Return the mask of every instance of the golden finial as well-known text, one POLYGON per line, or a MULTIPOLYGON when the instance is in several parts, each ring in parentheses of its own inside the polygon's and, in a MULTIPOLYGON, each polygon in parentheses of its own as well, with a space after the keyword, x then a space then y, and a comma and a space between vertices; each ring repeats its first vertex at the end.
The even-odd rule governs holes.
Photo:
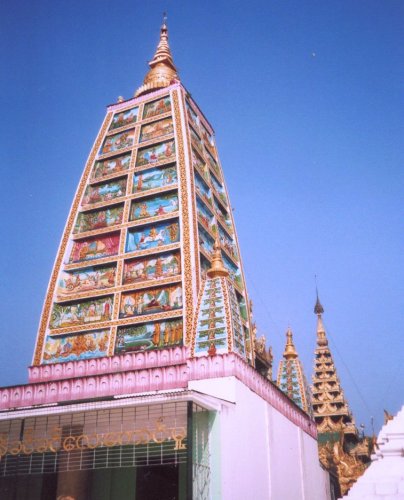
POLYGON ((221 277, 228 277, 229 273, 224 266, 222 258, 221 249, 217 239, 214 244, 214 248, 212 260, 211 264, 211 268, 207 272, 208 278, 221 277))
POLYGON ((145 78, 143 84, 135 93, 135 97, 142 95, 155 90, 169 86, 174 80, 178 79, 177 71, 173 61, 172 55, 168 43, 168 29, 166 24, 167 16, 165 12, 163 15, 163 23, 160 32, 160 39, 155 53, 153 58, 149 63, 150 69, 145 78))
POLYGON ((287 339, 284 354, 283 352, 283 357, 287 360, 294 359, 298 357, 293 341, 293 334, 290 327, 289 326, 286 335, 287 339))

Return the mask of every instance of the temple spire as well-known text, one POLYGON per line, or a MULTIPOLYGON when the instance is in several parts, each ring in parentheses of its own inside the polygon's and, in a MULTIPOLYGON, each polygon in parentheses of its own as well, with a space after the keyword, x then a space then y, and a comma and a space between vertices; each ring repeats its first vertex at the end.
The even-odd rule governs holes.
POLYGON ((316 288, 316 301, 314 309, 314 313, 317 315, 317 345, 320 346, 326 346, 328 345, 328 341, 326 335, 325 329, 322 318, 322 314, 324 313, 324 309, 319 299, 317 287, 316 288))
POLYGON ((168 42, 168 30, 166 22, 167 18, 166 14, 164 12, 163 23, 160 32, 160 39, 155 53, 152 60, 149 63, 150 69, 146 75, 142 86, 138 88, 135 93, 135 97, 169 86, 173 81, 178 79, 177 69, 174 64, 170 48, 168 42))
POLYGON ((277 384, 279 388, 303 410, 310 415, 312 415, 311 396, 309 385, 305 376, 302 364, 299 359, 293 340, 293 334, 291 329, 289 326, 286 335, 286 344, 284 353, 279 365, 277 379, 277 384))
POLYGON ((294 359, 298 357, 298 355, 293 342, 293 334, 290 327, 289 326, 286 335, 287 339, 284 354, 283 352, 283 357, 288 360, 290 359, 294 359))
POLYGON ((214 245, 214 250, 210 269, 206 272, 209 278, 220 277, 228 277, 229 273, 224 266, 222 258, 221 249, 219 242, 218 243, 217 239, 214 245))
POLYGON ((322 318, 324 309, 319 299, 316 288, 316 303, 313 311, 317 316, 317 344, 315 352, 312 392, 312 403, 314 418, 317 424, 320 460, 324 467, 333 471, 337 476, 341 489, 342 494, 345 494, 352 482, 356 477, 357 465, 362 472, 362 459, 366 461, 366 452, 363 456, 362 446, 359 442, 359 438, 354 419, 351 413, 343 392, 329 346, 322 318), (344 469, 340 463, 352 463, 353 459, 356 466, 344 469))

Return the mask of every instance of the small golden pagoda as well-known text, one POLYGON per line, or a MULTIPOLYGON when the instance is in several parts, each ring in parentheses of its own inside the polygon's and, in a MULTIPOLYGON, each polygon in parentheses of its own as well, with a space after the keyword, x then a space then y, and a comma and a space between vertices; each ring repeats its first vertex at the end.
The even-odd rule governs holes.
POLYGON ((321 463, 336 477, 342 496, 346 493, 352 485, 365 470, 370 460, 370 440, 364 437, 360 437, 341 386, 330 349, 322 317, 324 310, 317 293, 317 297, 314 312, 317 316, 317 346, 315 351, 314 369, 312 391, 312 402, 314 417, 317 425, 318 433, 319 454, 321 463))

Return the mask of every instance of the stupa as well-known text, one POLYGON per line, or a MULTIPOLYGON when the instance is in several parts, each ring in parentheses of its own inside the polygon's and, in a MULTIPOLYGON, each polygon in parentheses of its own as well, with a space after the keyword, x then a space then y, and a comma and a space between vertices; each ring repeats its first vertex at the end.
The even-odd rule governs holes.
POLYGON ((262 374, 270 368, 270 354, 263 356, 257 371, 250 307, 232 212, 211 125, 179 79, 168 42, 168 29, 164 20, 158 46, 143 84, 132 98, 109 105, 77 189, 49 283, 39 327, 28 385, 0 388, 0 497, 4 500, 19 498, 73 500, 104 499, 211 499, 280 498, 322 500, 330 497, 329 476, 318 463, 315 421, 262 374))

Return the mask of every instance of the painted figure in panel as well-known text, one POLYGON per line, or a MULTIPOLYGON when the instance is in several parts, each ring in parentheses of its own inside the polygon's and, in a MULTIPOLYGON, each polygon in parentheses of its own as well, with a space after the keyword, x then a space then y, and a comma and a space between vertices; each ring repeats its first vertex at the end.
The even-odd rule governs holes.
POLYGON ((140 172, 134 173, 133 190, 134 193, 142 192, 154 189, 162 188, 168 186, 175 186, 178 182, 177 171, 175 166, 168 167, 159 169, 158 168, 140 172))
POLYGON ((196 190, 198 194, 203 201, 210 206, 213 206, 213 201, 210 189, 209 188, 202 179, 202 177, 197 173, 195 173, 195 182, 196 190))
POLYGON ((177 345, 182 345, 183 331, 183 324, 182 320, 169 320, 167 321, 157 322, 119 328, 116 341, 115 354, 122 354, 128 352, 134 352, 159 348, 173 347, 177 345))
POLYGON ((130 147, 132 147, 134 143, 135 129, 131 129, 131 130, 120 133, 115 135, 109 136, 105 139, 104 144, 102 148, 102 154, 106 154, 130 147))
POLYGON ((126 178, 122 179, 111 181, 107 183, 95 185, 91 185, 87 187, 82 201, 82 205, 86 205, 108 201, 118 198, 125 195, 126 189, 126 178))
POLYGON ((137 220, 150 217, 163 216, 168 214, 178 212, 178 197, 177 193, 169 193, 171 194, 159 195, 152 198, 147 198, 133 203, 131 209, 130 220, 137 220))
POLYGON ((214 234, 216 234, 217 229, 215 224, 214 223, 214 219, 213 214, 209 211, 204 203, 202 203, 197 197, 197 211, 199 220, 205 229, 212 232, 214 234))
POLYGON ((96 161, 94 167, 93 174, 93 178, 99 178, 114 174, 125 171, 129 168, 130 164, 131 154, 125 155, 110 159, 101 161, 96 161))
POLYGON ((53 307, 51 318, 49 325, 51 329, 70 327, 70 326, 85 325, 100 321, 107 321, 111 319, 112 303, 112 297, 103 297, 69 304, 63 304, 55 303, 53 307))
POLYGON ((175 276, 178 276, 181 272, 180 255, 178 251, 173 253, 167 253, 159 254, 156 256, 132 260, 124 263, 124 284, 158 280, 175 276))
POLYGON ((143 119, 151 118, 151 117, 160 115, 171 111, 171 104, 170 97, 166 96, 161 99, 145 104, 143 115, 143 119))
POLYGON ((58 283, 57 294, 62 296, 67 295, 94 290, 98 290, 113 287, 115 284, 116 270, 116 266, 107 266, 103 267, 90 267, 71 272, 62 271, 58 283))
POLYGON ((110 129, 114 129, 122 127, 128 125, 137 121, 138 113, 138 107, 119 113, 116 113, 113 117, 111 124, 110 129))
POLYGON ((43 363, 46 364, 80 360, 106 356, 109 342, 109 330, 98 330, 94 332, 70 336, 56 337, 48 336, 45 343, 45 348, 43 356, 43 363))
POLYGON ((139 150, 137 155, 136 166, 140 167, 146 165, 168 160, 175 158, 175 144, 174 140, 172 140, 153 146, 139 150))
POLYGON ((143 125, 141 129, 140 140, 139 142, 143 142, 158 138, 169 134, 173 133, 173 123, 171 117, 166 119, 157 121, 150 124, 143 125))
POLYGON ((164 223, 157 224, 128 232, 126 251, 130 252, 138 250, 144 250, 154 248, 156 248, 173 243, 179 242, 179 226, 178 222, 166 222, 164 223))
POLYGON ((105 210, 94 211, 88 212, 80 212, 78 215, 74 230, 74 233, 84 232, 113 226, 121 223, 123 214, 123 205, 116 207, 112 207, 105 210))
POLYGON ((182 288, 178 285, 174 285, 154 289, 137 291, 122 295, 120 311, 120 317, 139 316, 137 315, 152 314, 182 308, 182 288))
POLYGON ((114 255, 118 253, 119 243, 119 234, 112 234, 93 238, 87 238, 83 240, 74 241, 69 259, 69 263, 71 263, 95 259, 114 255))

